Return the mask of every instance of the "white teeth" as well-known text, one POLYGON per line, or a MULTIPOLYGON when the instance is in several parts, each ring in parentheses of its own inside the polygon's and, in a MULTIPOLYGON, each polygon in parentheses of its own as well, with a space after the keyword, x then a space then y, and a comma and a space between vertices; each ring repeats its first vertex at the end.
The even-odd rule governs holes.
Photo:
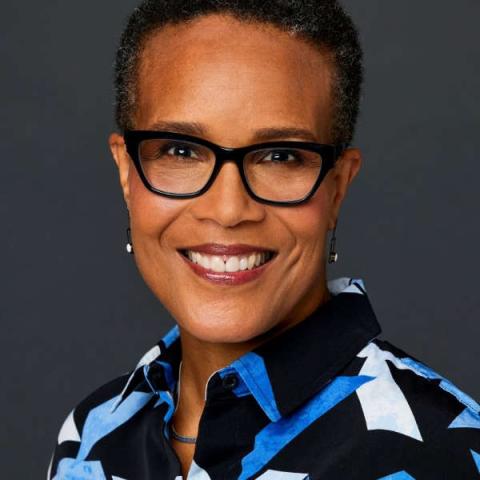
POLYGON ((211 259, 211 263, 210 267, 212 271, 219 272, 224 272, 225 270, 225 264, 223 260, 220 256, 212 256, 211 259))
POLYGON ((228 272, 234 272, 239 271, 239 267, 240 261, 238 257, 234 256, 230 257, 229 257, 225 265, 225 270, 228 272))
POLYGON ((264 263, 270 258, 270 254, 265 252, 257 253, 253 253, 249 255, 235 256, 223 256, 202 254, 198 252, 187 250, 187 257, 193 262, 200 265, 204 268, 217 272, 233 272, 242 271, 256 267, 264 263))
POLYGON ((205 255, 201 255, 200 260, 200 265, 207 269, 210 269, 211 267, 211 259, 209 256, 205 255))
POLYGON ((241 257, 239 264, 239 267, 242 271, 247 269, 248 267, 248 258, 246 257, 241 257))

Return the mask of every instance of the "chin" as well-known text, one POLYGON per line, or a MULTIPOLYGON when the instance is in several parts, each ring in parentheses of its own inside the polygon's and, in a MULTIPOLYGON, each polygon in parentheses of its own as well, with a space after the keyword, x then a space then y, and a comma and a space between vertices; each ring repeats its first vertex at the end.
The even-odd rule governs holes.
POLYGON ((265 333, 269 328, 265 325, 263 329, 258 323, 247 324, 244 322, 236 322, 232 321, 224 322, 212 322, 210 318, 208 322, 197 322, 182 326, 190 335, 203 342, 220 344, 231 343, 241 343, 248 342, 265 333))

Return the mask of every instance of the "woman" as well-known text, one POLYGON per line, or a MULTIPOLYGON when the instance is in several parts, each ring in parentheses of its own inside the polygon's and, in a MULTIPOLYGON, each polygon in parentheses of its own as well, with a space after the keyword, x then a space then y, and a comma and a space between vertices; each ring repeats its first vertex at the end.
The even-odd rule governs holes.
POLYGON ((133 13, 123 35, 116 62, 117 120, 119 130, 109 140, 130 220, 127 248, 148 286, 177 321, 177 325, 140 359, 135 369, 101 387, 79 403, 64 422, 50 466, 48 479, 331 479, 477 478, 480 470, 480 407, 475 401, 432 370, 384 340, 361 279, 341 278, 326 282, 326 262, 336 262, 335 231, 341 204, 361 165, 361 151, 349 146, 354 133, 362 78, 361 51, 352 21, 335 1, 217 1, 182 2, 167 0, 143 2, 133 13))

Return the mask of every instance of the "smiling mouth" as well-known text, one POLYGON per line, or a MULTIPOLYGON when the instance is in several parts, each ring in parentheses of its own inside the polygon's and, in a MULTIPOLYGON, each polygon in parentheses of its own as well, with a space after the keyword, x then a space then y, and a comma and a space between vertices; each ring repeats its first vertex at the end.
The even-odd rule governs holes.
POLYGON ((276 257, 278 253, 273 251, 253 252, 249 254, 235 255, 213 255, 187 250, 178 250, 180 254, 193 263, 203 268, 208 271, 216 273, 233 273, 258 269, 276 257))

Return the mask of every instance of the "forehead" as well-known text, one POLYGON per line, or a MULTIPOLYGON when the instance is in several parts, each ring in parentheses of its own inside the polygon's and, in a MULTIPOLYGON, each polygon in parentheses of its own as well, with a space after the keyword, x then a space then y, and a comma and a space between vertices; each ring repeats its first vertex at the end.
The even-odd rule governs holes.
POLYGON ((223 125, 239 128, 265 127, 272 123, 313 129, 323 136, 328 129, 331 107, 331 96, 332 70, 329 55, 301 39, 270 25, 244 22, 227 15, 212 14, 198 18, 185 24, 167 26, 153 33, 146 41, 138 67, 136 107, 136 118, 137 128, 145 128, 159 120, 195 121, 208 124, 213 128, 223 125))

